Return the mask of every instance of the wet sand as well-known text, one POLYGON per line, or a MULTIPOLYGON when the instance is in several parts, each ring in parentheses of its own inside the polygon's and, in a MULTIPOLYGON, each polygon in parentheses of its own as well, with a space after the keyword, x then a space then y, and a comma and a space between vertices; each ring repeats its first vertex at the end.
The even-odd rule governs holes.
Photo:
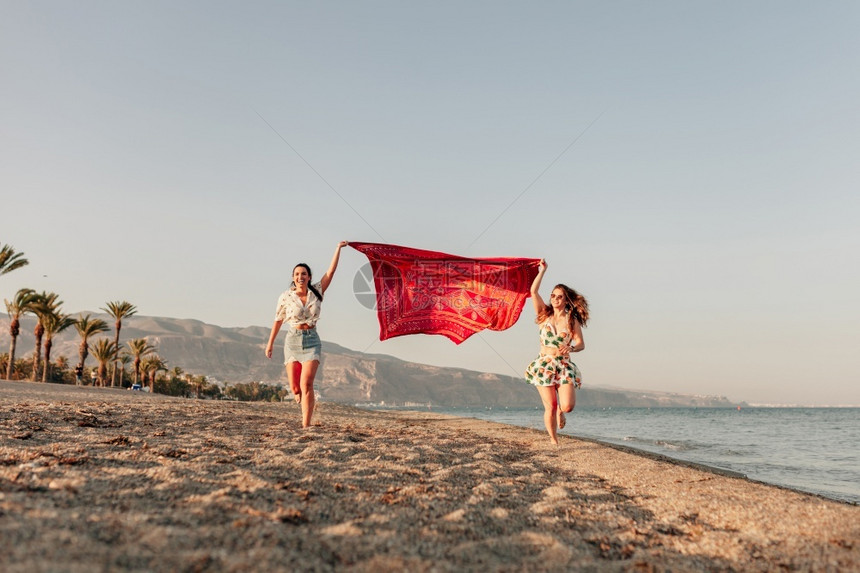
POLYGON ((314 428, 301 430, 297 405, 186 400, 128 391, 0 381, 0 570, 8 572, 61 571, 562 571, 687 571, 860 570, 860 507, 565 436, 555 448, 543 432, 481 421, 419 412, 373 412, 331 403, 320 403, 314 428))

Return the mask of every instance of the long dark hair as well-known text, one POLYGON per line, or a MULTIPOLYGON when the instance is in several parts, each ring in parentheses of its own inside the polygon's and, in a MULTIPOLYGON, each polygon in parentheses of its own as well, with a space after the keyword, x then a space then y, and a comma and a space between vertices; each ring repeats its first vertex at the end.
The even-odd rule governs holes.
MULTIPOLYGON (((574 319, 578 321, 584 328, 589 320, 589 309, 587 301, 584 296, 573 289, 563 284, 558 284, 551 290, 560 289, 564 292, 565 298, 565 305, 564 309, 569 312, 568 318, 570 331, 572 334, 574 327, 574 319)), ((536 323, 542 323, 554 314, 554 308, 550 305, 545 305, 544 309, 537 315, 536 323)))
MULTIPOLYGON (((294 273, 296 269, 300 267, 304 268, 307 272, 309 276, 308 287, 310 291, 314 293, 317 298, 321 301, 323 300, 323 296, 311 283, 312 276, 312 272, 309 266, 305 263, 299 263, 294 267, 293 272, 294 273)), ((295 288, 295 281, 292 281, 291 288, 295 288)))

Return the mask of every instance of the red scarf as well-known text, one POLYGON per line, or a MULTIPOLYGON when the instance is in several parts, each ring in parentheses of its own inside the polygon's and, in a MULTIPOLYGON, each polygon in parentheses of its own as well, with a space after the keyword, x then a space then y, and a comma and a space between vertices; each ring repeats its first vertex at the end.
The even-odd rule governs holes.
POLYGON ((515 258, 485 258, 473 259, 437 252, 383 244, 349 242, 350 246, 367 256, 373 275, 381 340, 403 335, 420 333, 444 335, 458 344, 482 329, 503 330, 511 327, 518 319, 538 271, 539 259, 515 258))

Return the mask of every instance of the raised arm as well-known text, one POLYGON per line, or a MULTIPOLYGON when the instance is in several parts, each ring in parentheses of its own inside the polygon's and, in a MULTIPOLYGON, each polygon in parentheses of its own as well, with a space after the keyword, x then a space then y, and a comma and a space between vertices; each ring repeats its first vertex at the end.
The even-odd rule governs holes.
POLYGON ((342 248, 348 245, 348 241, 341 241, 336 248, 329 268, 321 280, 321 289, 323 294, 330 284, 336 270, 339 260, 340 252, 342 248))
POLYGON ((539 291, 540 285, 547 268, 547 264, 544 258, 540 260, 539 267, 539 271, 531 286, 530 292, 536 312, 538 315, 545 309, 547 305, 541 297, 538 291, 539 291))

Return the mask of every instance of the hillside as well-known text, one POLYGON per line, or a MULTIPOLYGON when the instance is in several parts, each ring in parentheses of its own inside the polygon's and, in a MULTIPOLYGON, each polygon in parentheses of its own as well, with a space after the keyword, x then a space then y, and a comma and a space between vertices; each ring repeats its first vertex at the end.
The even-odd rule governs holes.
MULTIPOLYGON (((518 378, 457 368, 448 368, 407 362, 388 355, 361 353, 323 340, 323 356, 317 387, 324 399, 347 403, 384 402, 388 404, 421 403, 442 406, 517 406, 540 405, 537 392, 518 378)), ((123 321, 122 341, 145 336, 170 366, 180 366, 187 372, 206 375, 220 382, 233 383, 257 381, 285 383, 283 363, 277 356, 271 360, 266 359, 263 350, 270 330, 265 327, 225 328, 190 319, 136 316, 123 321)), ((735 407, 727 398, 588 387, 578 393, 578 405, 598 407, 665 407, 670 406, 735 407)), ((62 333, 55 341, 53 356, 65 355, 73 363, 77 362, 79 338, 73 330, 62 333)), ((15 357, 33 356, 33 318, 23 320, 15 357)), ((0 353, 9 352, 8 317, 0 321, 0 353)), ((109 316, 94 314, 106 320, 112 325, 109 316)), ((87 365, 92 366, 96 363, 90 357, 87 365)))

